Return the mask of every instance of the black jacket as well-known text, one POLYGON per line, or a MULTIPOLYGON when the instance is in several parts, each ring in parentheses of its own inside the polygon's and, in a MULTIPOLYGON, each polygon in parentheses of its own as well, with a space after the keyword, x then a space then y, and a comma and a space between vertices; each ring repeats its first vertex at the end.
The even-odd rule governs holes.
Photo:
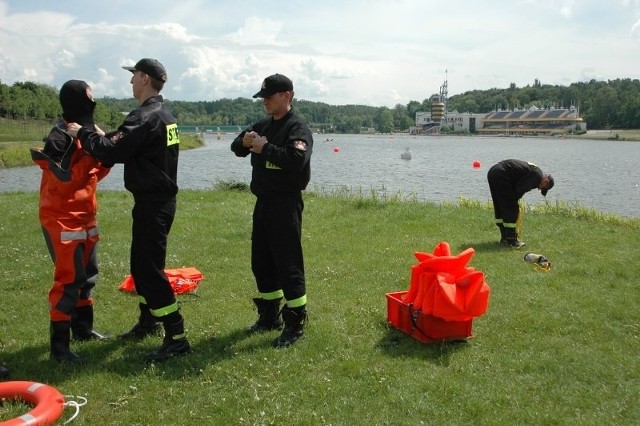
POLYGON ((313 143, 312 135, 308 127, 291 109, 286 116, 279 120, 275 120, 271 117, 259 121, 236 137, 231 145, 231 150, 239 157, 245 157, 251 153, 252 176, 251 187, 252 192, 257 195, 272 192, 297 192, 305 189, 310 181, 310 158, 312 153, 313 143), (255 131, 261 136, 265 136, 268 142, 260 154, 253 154, 241 144, 244 134, 251 131, 255 131), (296 143, 303 140, 304 144, 296 143))
POLYGON ((519 160, 511 159, 505 160, 498 163, 491 168, 489 176, 490 180, 498 179, 504 182, 507 181, 511 184, 516 199, 520 199, 525 193, 534 189, 538 188, 543 178, 543 171, 535 164, 519 160))
POLYGON ((131 192, 136 200, 144 200, 161 201, 174 200, 178 190, 177 175, 179 148, 179 137, 176 122, 170 111, 164 106, 162 96, 158 95, 148 99, 138 108, 129 114, 122 125, 114 132, 101 136, 83 127, 78 133, 84 149, 96 158, 108 164, 117 163, 124 163, 124 187, 131 192))

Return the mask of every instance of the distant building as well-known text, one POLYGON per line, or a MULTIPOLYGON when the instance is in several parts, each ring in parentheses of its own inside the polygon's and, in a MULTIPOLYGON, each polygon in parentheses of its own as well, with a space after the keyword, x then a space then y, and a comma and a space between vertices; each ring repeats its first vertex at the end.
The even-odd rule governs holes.
POLYGON ((579 111, 576 107, 540 109, 534 106, 526 110, 515 110, 507 111, 499 110, 487 113, 460 113, 456 111, 448 111, 448 82, 445 76, 445 81, 441 86, 439 92, 431 97, 431 112, 416 112, 415 120, 416 126, 410 128, 410 134, 440 134, 443 126, 447 126, 454 132, 463 132, 494 135, 508 135, 512 136, 535 135, 542 135, 554 133, 568 133, 587 130, 587 125, 579 115, 579 111))
POLYGON ((409 131, 415 134, 439 134, 441 126, 447 125, 451 127, 454 132, 465 132, 492 135, 508 135, 512 136, 535 135, 542 135, 554 133, 568 133, 587 130, 587 124, 579 115, 579 111, 575 107, 542 109, 534 107, 527 110, 504 111, 500 110, 487 113, 460 113, 456 111, 447 111, 445 116, 438 110, 435 115, 430 112, 416 112, 416 126, 409 131))
POLYGON ((487 114, 483 120, 483 126, 478 129, 478 133, 487 134, 522 135, 541 135, 553 133, 570 133, 576 131, 587 131, 586 123, 579 115, 579 111, 576 107, 566 108, 560 108, 540 109, 533 107, 527 110, 498 111, 487 114))

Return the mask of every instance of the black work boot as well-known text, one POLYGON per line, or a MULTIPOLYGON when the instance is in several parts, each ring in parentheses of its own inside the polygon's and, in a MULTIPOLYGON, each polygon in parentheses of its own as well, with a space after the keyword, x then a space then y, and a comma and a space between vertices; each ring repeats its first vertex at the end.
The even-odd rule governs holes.
POLYGON ((120 334, 119 338, 122 340, 142 340, 151 335, 156 335, 160 333, 161 329, 161 325, 156 317, 153 316, 147 304, 139 304, 140 313, 138 322, 133 327, 130 331, 120 334))
POLYGON ((146 354, 145 360, 148 362, 162 362, 172 357, 185 355, 190 352, 190 346, 184 330, 184 322, 182 317, 178 311, 161 318, 165 332, 165 336, 162 345, 158 349, 146 354))
POLYGON ((280 316, 280 303, 282 298, 272 300, 268 300, 260 298, 254 298, 253 301, 257 309, 259 317, 256 323, 246 329, 247 334, 260 333, 273 330, 282 330, 283 323, 280 316))
POLYGON ((307 315, 306 306, 291 308, 285 305, 282 310, 282 316, 284 323, 284 328, 281 335, 273 341, 273 346, 277 348, 287 347, 293 344, 301 338, 302 338, 304 334, 303 330, 307 320, 307 315))
POLYGON ((84 363, 84 359, 80 358, 77 354, 71 351, 69 347, 70 343, 71 325, 71 321, 50 321, 50 343, 51 347, 50 354, 50 358, 58 362, 63 363, 80 364, 84 363))
POLYGON ((525 244, 523 241, 519 240, 518 236, 514 228, 505 228, 505 238, 501 242, 502 245, 512 248, 522 248, 525 244))
POLYGON ((3 380, 9 378, 10 372, 9 374, 9 369, 3 365, 0 365, 0 380, 3 380))
POLYGON ((506 235, 504 226, 501 223, 497 225, 500 231, 500 244, 506 244, 506 235))
POLYGON ((111 337, 102 334, 93 329, 94 318, 92 305, 88 305, 86 306, 76 307, 71 320, 71 329, 73 338, 78 341, 101 340, 106 340, 111 337))

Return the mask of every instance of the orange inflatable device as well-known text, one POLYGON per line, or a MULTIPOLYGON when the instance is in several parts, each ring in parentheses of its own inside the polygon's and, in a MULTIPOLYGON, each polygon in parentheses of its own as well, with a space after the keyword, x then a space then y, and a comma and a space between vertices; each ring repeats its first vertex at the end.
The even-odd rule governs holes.
POLYGON ((431 253, 421 252, 413 253, 419 262, 411 267, 409 291, 387 293, 388 321, 397 328, 425 343, 435 341, 465 339, 471 336, 471 323, 473 318, 483 315, 488 307, 490 288, 486 282, 484 273, 467 265, 475 253, 473 248, 466 249, 457 255, 452 255, 448 242, 439 242, 431 253))
POLYGON ((0 383, 0 399, 20 400, 35 406, 32 410, 25 414, 9 420, 0 421, 0 425, 4 426, 25 425, 53 425, 62 415, 64 408, 65 401, 63 395, 56 389, 50 386, 40 383, 24 381, 11 381, 0 383))
MULTIPOLYGON (((204 277, 200 271, 193 267, 184 267, 186 268, 164 269, 170 284, 175 294, 195 293, 200 282, 204 277)), ((118 290, 125 292, 135 294, 135 284, 132 275, 127 275, 118 290)))

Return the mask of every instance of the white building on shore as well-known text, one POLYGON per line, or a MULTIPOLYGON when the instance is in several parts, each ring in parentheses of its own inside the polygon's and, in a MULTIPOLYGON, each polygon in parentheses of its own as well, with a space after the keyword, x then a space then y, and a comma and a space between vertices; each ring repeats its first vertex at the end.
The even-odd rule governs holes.
POLYGON ((578 109, 574 107, 568 108, 557 108, 541 109, 533 107, 527 110, 518 110, 506 111, 500 110, 487 113, 475 113, 451 111, 441 114, 439 107, 435 115, 430 112, 416 112, 416 126, 411 128, 410 132, 414 134, 440 134, 441 127, 448 126, 451 131, 477 134, 522 136, 523 135, 537 135, 570 133, 587 130, 587 124, 579 115, 578 109))

